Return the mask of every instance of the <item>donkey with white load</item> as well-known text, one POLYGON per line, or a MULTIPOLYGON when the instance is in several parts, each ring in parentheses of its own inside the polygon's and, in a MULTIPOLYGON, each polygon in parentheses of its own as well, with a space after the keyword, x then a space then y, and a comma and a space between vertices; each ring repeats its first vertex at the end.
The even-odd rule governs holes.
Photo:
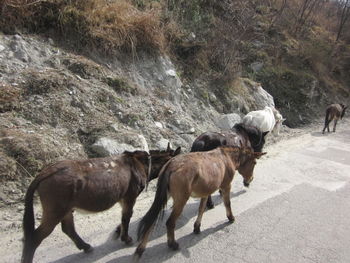
POLYGON ((276 135, 280 135, 279 134, 283 121, 285 121, 285 120, 279 111, 274 108, 274 107, 267 106, 262 110, 252 111, 243 117, 243 123, 247 125, 253 126, 257 128, 262 132, 271 132, 276 135))

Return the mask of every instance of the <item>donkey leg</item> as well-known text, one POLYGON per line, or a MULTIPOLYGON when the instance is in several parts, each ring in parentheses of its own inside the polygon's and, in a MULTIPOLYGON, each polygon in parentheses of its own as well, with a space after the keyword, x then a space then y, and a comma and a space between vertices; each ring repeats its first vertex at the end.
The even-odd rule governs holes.
POLYGON ((62 219, 61 223, 61 227, 63 232, 70 237, 70 239, 74 242, 78 249, 83 250, 84 250, 85 253, 90 252, 92 251, 92 247, 88 244, 84 242, 81 238, 76 232, 74 224, 73 212, 72 211, 68 213, 67 213, 65 217, 62 219))
POLYGON ((202 217, 205 210, 205 205, 206 207, 208 197, 204 197, 206 198, 201 198, 201 201, 199 206, 198 215, 196 220, 194 224, 194 231, 192 231, 196 234, 198 234, 200 233, 200 229, 202 217))
POLYGON ((328 120, 326 120, 325 123, 322 133, 324 134, 324 133, 327 127, 327 129, 328 133, 329 131, 329 127, 330 121, 328 120))
POLYGON ((230 187, 226 189, 222 189, 222 194, 224 203, 226 210, 226 214, 228 219, 230 223, 234 222, 235 219, 232 213, 230 197, 230 188, 232 187, 228 186, 230 187))
POLYGON ((184 195, 182 198, 176 199, 174 198, 173 210, 172 211, 166 223, 167 229, 167 231, 168 247, 176 251, 179 247, 178 243, 175 241, 175 237, 174 233, 176 224, 176 221, 181 214, 186 203, 189 197, 184 195))
POLYGON ((117 231, 118 231, 119 226, 120 228, 121 240, 125 242, 127 244, 131 244, 133 240, 132 239, 128 234, 129 225, 131 217, 133 213, 133 208, 136 201, 136 197, 134 198, 122 199, 120 203, 122 207, 122 221, 121 225, 118 226, 117 231))
POLYGON ((213 209, 214 207, 213 201, 212 200, 211 195, 209 195, 207 200, 206 207, 209 209, 213 209))
POLYGON ((336 130, 337 121, 339 120, 335 119, 334 121, 333 132, 337 131, 336 130))
POLYGON ((134 254, 134 262, 137 261, 141 257, 145 250, 149 237, 150 234, 153 230, 155 224, 154 223, 144 235, 143 238, 137 248, 134 254))
POLYGON ((34 254, 36 250, 41 243, 45 238, 51 234, 55 227, 60 221, 60 218, 49 216, 47 214, 43 213, 43 217, 41 222, 39 226, 34 232, 33 237, 31 240, 25 241, 24 251, 23 256, 21 262, 24 263, 31 263, 33 260, 34 254))

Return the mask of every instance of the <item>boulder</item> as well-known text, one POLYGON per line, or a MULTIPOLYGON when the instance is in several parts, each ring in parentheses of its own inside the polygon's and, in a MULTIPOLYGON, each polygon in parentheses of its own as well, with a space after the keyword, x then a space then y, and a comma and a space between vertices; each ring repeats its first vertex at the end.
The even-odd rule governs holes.
POLYGON ((219 129, 227 130, 231 129, 234 125, 234 124, 239 123, 241 122, 241 118, 238 114, 234 113, 230 113, 232 114, 226 114, 221 116, 216 122, 217 127, 221 128, 219 129))
POLYGON ((262 109, 266 107, 264 106, 275 106, 273 97, 265 90, 264 90, 260 84, 261 83, 257 83, 257 85, 253 87, 252 88, 252 95, 255 101, 255 103, 258 109, 262 109))
POLYGON ((125 151, 133 151, 138 150, 149 151, 148 144, 144 136, 143 135, 139 135, 130 139, 130 142, 133 144, 122 143, 116 140, 117 139, 113 139, 106 137, 102 137, 96 140, 96 142, 91 146, 91 150, 101 157, 109 156, 123 153, 125 151))
POLYGON ((156 148, 158 148, 160 150, 166 150, 168 146, 168 143, 170 143, 170 147, 173 148, 172 145, 169 140, 165 139, 166 138, 162 138, 157 142, 156 143, 156 148))
POLYGON ((98 156, 103 157, 110 156, 123 153, 125 151, 133 151, 136 149, 132 146, 127 144, 117 142, 117 141, 112 139, 103 137, 104 138, 100 138, 91 146, 91 150, 95 152, 98 156))

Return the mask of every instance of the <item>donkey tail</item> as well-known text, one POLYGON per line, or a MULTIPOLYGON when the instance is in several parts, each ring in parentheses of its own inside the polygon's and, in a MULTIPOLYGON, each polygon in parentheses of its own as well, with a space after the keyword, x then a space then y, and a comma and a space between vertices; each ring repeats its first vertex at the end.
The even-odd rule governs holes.
POLYGON ((149 230, 155 223, 166 204, 168 199, 168 190, 169 180, 171 172, 167 168, 171 162, 167 162, 160 173, 157 185, 157 188, 154 200, 152 205, 146 214, 141 220, 138 226, 137 233, 138 240, 140 240, 149 230))
POLYGON ((33 235, 35 227, 34 211, 33 206, 33 199, 34 193, 38 186, 41 181, 42 180, 38 180, 38 176, 30 185, 26 193, 25 198, 25 208, 24 212, 23 223, 24 239, 25 243, 31 242, 33 235))
POLYGON ((35 224, 34 211, 33 204, 34 194, 40 183, 45 179, 53 175, 62 170, 63 169, 58 169, 53 166, 51 166, 41 172, 32 182, 29 186, 26 193, 25 198, 24 204, 25 206, 23 220, 22 224, 24 235, 24 244, 22 257, 27 254, 28 250, 30 250, 33 242, 35 228, 35 224), (46 172, 50 170, 54 172, 46 172))

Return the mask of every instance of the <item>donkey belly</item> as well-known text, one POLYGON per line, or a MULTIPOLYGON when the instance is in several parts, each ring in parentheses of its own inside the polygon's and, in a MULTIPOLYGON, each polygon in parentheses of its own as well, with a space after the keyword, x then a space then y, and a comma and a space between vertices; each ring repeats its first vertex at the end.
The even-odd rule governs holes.
POLYGON ((108 189, 110 188, 92 189, 88 188, 76 194, 76 201, 74 207, 79 209, 88 211, 93 212, 97 212, 109 209, 113 206, 125 196, 127 189, 108 189))
POLYGON ((97 212, 106 210, 110 208, 115 205, 118 201, 120 201, 121 197, 114 195, 109 195, 103 194, 99 195, 93 194, 93 195, 86 196, 88 195, 82 196, 80 196, 76 201, 76 203, 74 207, 75 208, 79 210, 83 210, 91 212, 97 212))
POLYGON ((195 182, 192 186, 192 190, 191 195, 193 197, 197 197, 202 198, 210 195, 216 191, 217 190, 218 190, 222 182, 223 181, 219 178, 213 178, 210 180, 204 180, 200 179, 195 182))

